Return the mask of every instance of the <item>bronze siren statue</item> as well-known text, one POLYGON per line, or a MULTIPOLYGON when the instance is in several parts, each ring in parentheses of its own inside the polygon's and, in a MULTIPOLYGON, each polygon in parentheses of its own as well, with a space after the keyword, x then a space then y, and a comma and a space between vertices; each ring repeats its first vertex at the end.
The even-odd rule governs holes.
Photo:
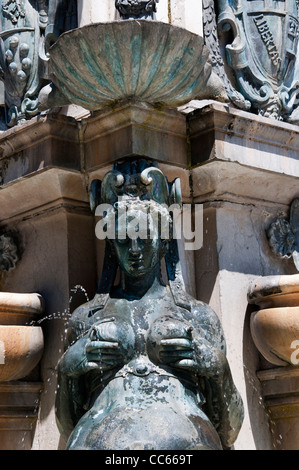
POLYGON ((219 450, 232 446, 241 427, 243 416, 243 405, 232 379, 225 352, 226 348, 222 330, 218 317, 209 306, 191 297, 185 292, 178 259, 177 240, 172 237, 162 238, 161 224, 153 224, 154 216, 171 224, 171 215, 165 207, 181 201, 179 179, 170 184, 161 171, 142 160, 136 160, 117 165, 100 181, 93 182, 91 190, 93 209, 99 204, 107 204, 106 221, 112 218, 115 222, 115 239, 107 239, 103 272, 99 287, 94 299, 79 307, 72 315, 70 344, 59 364, 57 404, 57 420, 60 431, 67 441, 67 449, 87 449, 118 450, 122 449, 219 450), (145 216, 153 236, 123 237, 124 230, 133 218, 141 221, 145 216), (169 283, 165 286, 160 280, 160 261, 165 257, 169 283), (121 273, 119 285, 114 285, 118 267, 121 273))

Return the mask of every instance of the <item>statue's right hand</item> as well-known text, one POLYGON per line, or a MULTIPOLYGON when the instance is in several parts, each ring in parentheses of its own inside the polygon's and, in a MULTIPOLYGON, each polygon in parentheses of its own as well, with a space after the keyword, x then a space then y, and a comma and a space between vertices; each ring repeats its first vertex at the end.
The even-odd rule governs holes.
POLYGON ((88 372, 88 371, 97 369, 100 371, 105 371, 114 367, 118 364, 122 362, 122 356, 120 351, 118 342, 93 339, 90 334, 81 338, 68 349, 64 355, 60 363, 60 369, 61 373, 70 377, 79 376, 88 372))
POLYGON ((118 342, 111 339, 103 339, 103 335, 101 334, 101 330, 97 325, 91 328, 89 335, 89 338, 86 344, 86 354, 88 362, 89 367, 99 368, 103 371, 108 370, 123 362, 122 361, 122 356, 118 342))
POLYGON ((87 345, 90 340, 88 335, 85 335, 77 340, 77 341, 68 348, 60 361, 59 366, 60 373, 66 376, 71 377, 77 377, 95 368, 95 365, 89 363, 87 355, 86 350, 87 345))
POLYGON ((91 370, 97 369, 102 372, 121 366, 130 360, 134 351, 135 339, 134 332, 130 324, 126 322, 117 321, 113 318, 108 318, 94 324, 84 336, 80 338, 67 350, 60 363, 60 371, 64 374, 70 377, 80 376, 91 370))

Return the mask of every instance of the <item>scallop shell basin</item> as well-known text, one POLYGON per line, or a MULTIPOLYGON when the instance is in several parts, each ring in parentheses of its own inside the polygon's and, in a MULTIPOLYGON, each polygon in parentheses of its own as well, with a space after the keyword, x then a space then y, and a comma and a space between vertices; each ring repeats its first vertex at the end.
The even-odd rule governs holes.
POLYGON ((201 37, 184 29, 169 24, 144 20, 127 20, 117 22, 92 24, 64 33, 49 50, 49 66, 52 82, 70 103, 76 104, 90 110, 96 110, 112 102, 133 98, 152 103, 162 103, 176 106, 187 102, 194 98, 204 90, 211 73, 211 67, 207 62, 209 53, 201 37))

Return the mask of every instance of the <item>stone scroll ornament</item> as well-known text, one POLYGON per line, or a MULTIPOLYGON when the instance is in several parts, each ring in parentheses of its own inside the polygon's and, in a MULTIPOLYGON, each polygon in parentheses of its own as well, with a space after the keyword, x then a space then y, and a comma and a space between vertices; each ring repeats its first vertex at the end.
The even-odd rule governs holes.
POLYGON ((156 11, 156 5, 160 0, 116 0, 115 5, 120 14, 123 19, 134 18, 147 18, 149 17, 154 18, 154 14, 156 11))
POLYGON ((0 0, 0 36, 1 40, 0 57, 0 78, 4 86, 4 95, 2 99, 3 112, 2 120, 4 125, 11 127, 22 122, 38 114, 38 94, 45 84, 49 82, 47 67, 47 50, 60 34, 71 27, 76 25, 76 2, 72 0, 68 2, 64 0, 0 0))
POLYGON ((226 348, 221 325, 215 312, 207 305, 191 297, 186 291, 181 270, 176 239, 173 235, 173 216, 168 209, 171 205, 181 206, 180 181, 169 182, 164 175, 153 163, 141 159, 128 160, 115 164, 113 169, 100 181, 95 179, 90 186, 91 208, 98 216, 100 208, 107 227, 104 265, 99 286, 94 298, 76 309, 71 316, 69 344, 58 366, 58 386, 56 406, 57 424, 69 450, 166 450, 220 450, 231 447, 237 437, 243 418, 242 400, 233 382, 226 356, 226 348), (161 264, 164 258, 168 280, 166 284, 161 281, 161 264), (143 236, 139 230, 141 222, 146 222, 143 236), (170 228, 167 236, 163 228, 165 224, 170 228), (115 229, 110 233, 110 222, 115 229))
POLYGON ((278 256, 282 258, 293 258, 293 260, 297 270, 299 271, 299 199, 295 199, 291 204, 290 217, 289 221, 285 219, 281 218, 276 219, 270 226, 267 232, 269 243, 272 251, 278 256))
POLYGON ((299 110, 298 106, 299 86, 298 37, 299 32, 298 15, 298 9, 296 0, 287 0, 280 2, 276 0, 268 0, 270 2, 241 0, 237 2, 230 2, 226 0, 217 0, 216 9, 212 0, 204 0, 204 21, 206 42, 210 49, 214 70, 224 77, 229 96, 234 103, 244 109, 250 109, 254 112, 263 116, 295 123, 299 123, 299 110), (235 90, 241 94, 243 98, 238 97, 235 90))

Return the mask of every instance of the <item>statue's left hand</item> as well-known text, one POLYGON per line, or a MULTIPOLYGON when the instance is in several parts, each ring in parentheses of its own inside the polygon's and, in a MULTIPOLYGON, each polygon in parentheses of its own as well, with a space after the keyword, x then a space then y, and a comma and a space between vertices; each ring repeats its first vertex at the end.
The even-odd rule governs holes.
POLYGON ((214 347, 204 336, 201 332, 196 330, 185 322, 174 319, 168 319, 165 321, 156 321, 152 328, 149 337, 149 343, 148 348, 151 358, 156 362, 176 368, 185 369, 204 377, 214 377, 221 376, 226 369, 227 363, 225 356, 222 352, 214 347))
POLYGON ((186 368, 193 368, 196 366, 194 352, 194 348, 192 334, 192 327, 185 322, 174 319, 168 319, 164 321, 157 320, 152 327, 149 335, 148 346, 148 351, 151 358, 156 362, 174 367, 186 368))

